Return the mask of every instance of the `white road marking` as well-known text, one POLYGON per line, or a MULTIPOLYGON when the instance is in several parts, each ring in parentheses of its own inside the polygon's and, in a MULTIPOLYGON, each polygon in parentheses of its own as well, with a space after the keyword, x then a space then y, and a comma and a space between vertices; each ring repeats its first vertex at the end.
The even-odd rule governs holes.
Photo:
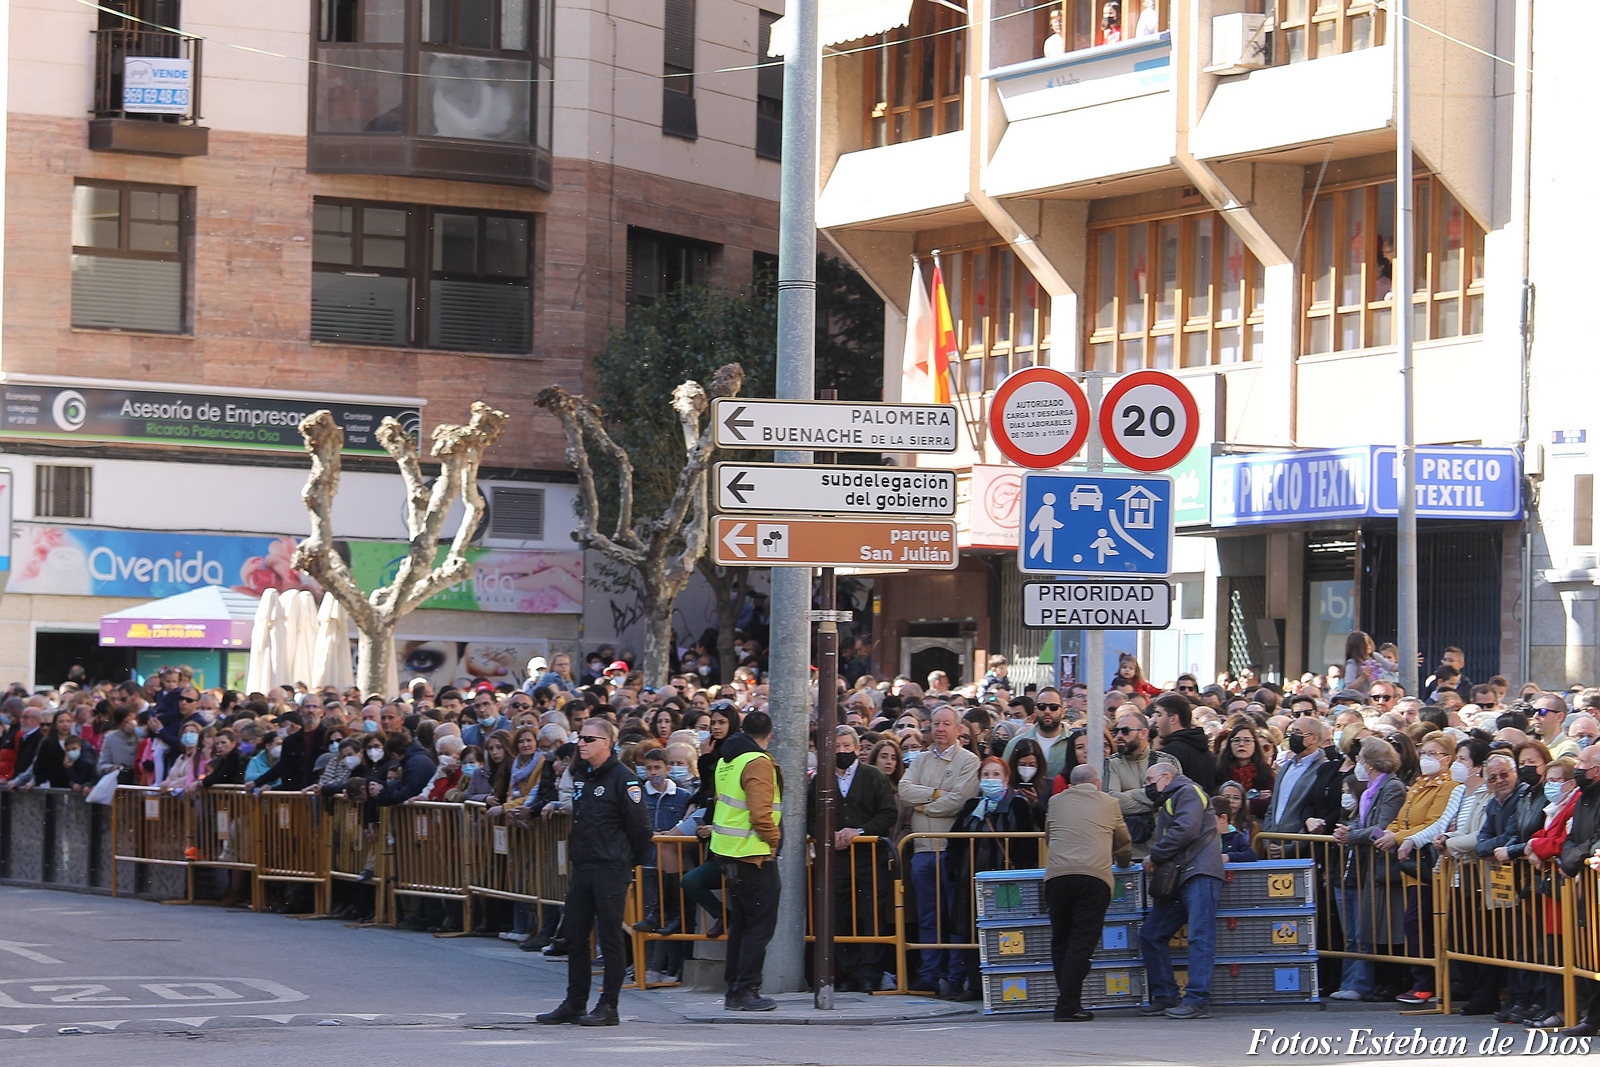
POLYGON ((0 979, 0 1008, 13 1010, 79 1008, 86 1004, 116 1002, 119 1010, 153 1008, 170 1010, 175 999, 190 1000, 197 1006, 209 1006, 225 1000, 229 1008, 286 1004, 308 999, 308 995, 268 979, 224 977, 116 976, 106 977, 33 979, 0 979), (178 991, 205 988, 215 984, 222 996, 195 997, 178 991))
POLYGON ((22 943, 7 941, 0 941, 0 951, 11 953, 37 963, 58 965, 63 964, 62 960, 40 953, 32 951, 30 949, 50 947, 48 944, 22 943))

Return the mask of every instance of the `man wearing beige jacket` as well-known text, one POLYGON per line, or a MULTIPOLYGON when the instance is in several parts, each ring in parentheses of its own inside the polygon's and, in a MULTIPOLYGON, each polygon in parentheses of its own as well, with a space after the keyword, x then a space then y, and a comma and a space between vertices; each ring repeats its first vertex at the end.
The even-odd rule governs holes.
MULTIPOLYGON (((935 710, 931 722, 932 744, 908 767, 897 789, 900 802, 911 810, 910 827, 913 833, 940 833, 949 831, 964 803, 978 795, 979 757, 958 744, 961 725, 957 713, 947 706, 935 710)), ((970 942, 970 932, 951 929, 959 893, 972 894, 971 885, 956 885, 944 860, 946 840, 938 838, 916 839, 910 865, 919 941, 926 944, 970 942)), ((966 953, 959 950, 921 949, 920 976, 910 982, 910 988, 952 998, 966 995, 966 953)))
POLYGON ((1045 894, 1052 925, 1052 955, 1058 992, 1054 1021, 1061 1022, 1091 1021, 1094 1016, 1082 1007, 1082 991, 1112 897, 1113 863, 1125 866, 1131 863, 1131 841, 1118 800, 1101 791, 1101 779, 1092 765, 1079 765, 1070 771, 1069 786, 1050 800, 1047 817, 1047 849, 1045 894))

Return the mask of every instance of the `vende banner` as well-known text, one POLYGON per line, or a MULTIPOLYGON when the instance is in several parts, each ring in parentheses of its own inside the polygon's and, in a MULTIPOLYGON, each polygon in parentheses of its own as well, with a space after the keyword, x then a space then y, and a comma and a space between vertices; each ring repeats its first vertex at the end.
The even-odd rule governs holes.
POLYGON ((9 379, 3 384, 3 405, 0 409, 0 437, 154 443, 257 450, 304 451, 298 423, 315 411, 327 408, 344 431, 345 454, 384 455, 375 434, 384 417, 394 416, 414 437, 420 433, 420 410, 413 405, 348 403, 336 400, 265 395, 237 395, 182 389, 106 388, 75 384, 36 383, 9 379))

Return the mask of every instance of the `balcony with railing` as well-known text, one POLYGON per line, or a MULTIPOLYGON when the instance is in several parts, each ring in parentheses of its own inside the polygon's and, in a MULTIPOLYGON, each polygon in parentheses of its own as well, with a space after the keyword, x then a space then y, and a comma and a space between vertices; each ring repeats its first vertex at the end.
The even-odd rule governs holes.
POLYGON ((1044 6, 1025 5, 1019 10, 997 6, 988 21, 990 67, 982 75, 1003 114, 1007 127, 985 174, 985 189, 993 195, 1012 195, 1100 182, 1115 177, 1166 168, 1174 154, 1176 120, 1172 92, 1174 63, 1171 24, 1173 0, 1061 0, 1044 6))
POLYGON ((199 125, 202 46, 201 38, 143 27, 95 30, 93 114, 89 122, 90 149, 176 157, 206 155, 209 130, 199 125))
POLYGON ((1255 152, 1280 152, 1301 143, 1309 146, 1304 160, 1349 158, 1393 148, 1394 56, 1387 46, 1386 11, 1372 0, 1271 0, 1249 12, 1225 11, 1225 0, 1215 0, 1216 13, 1200 20, 1201 32, 1211 38, 1201 43, 1202 78, 1211 80, 1209 99, 1190 140, 1197 158, 1222 158, 1255 152))
POLYGON ((823 66, 826 107, 824 147, 824 185, 817 207, 819 224, 827 228, 876 225, 893 217, 961 209, 967 191, 969 170, 966 99, 970 30, 966 14, 930 0, 894 4, 894 11, 878 21, 888 24, 878 33, 832 43, 835 52, 823 66))

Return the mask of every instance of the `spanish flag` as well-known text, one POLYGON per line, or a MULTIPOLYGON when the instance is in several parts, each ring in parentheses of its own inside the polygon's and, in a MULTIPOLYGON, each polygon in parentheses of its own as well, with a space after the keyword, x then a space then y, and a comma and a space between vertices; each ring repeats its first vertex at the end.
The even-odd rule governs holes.
POLYGON ((951 402, 950 371, 952 360, 959 360, 948 296, 939 262, 935 258, 933 274, 933 306, 935 317, 934 343, 929 364, 929 376, 933 382, 933 402, 942 404, 951 402))

